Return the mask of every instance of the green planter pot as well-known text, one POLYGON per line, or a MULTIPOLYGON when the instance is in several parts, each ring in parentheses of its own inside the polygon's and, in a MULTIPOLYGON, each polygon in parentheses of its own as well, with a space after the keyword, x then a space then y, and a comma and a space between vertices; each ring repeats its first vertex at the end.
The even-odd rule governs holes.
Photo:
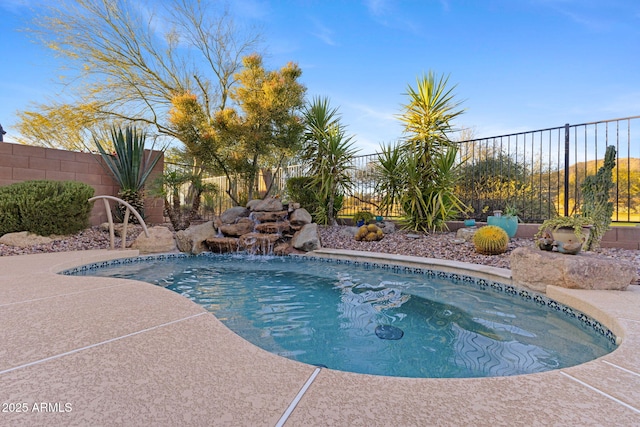
POLYGON ((508 234, 509 238, 513 238, 517 232, 518 224, 518 216, 487 216, 487 224, 497 226, 501 228, 508 234))

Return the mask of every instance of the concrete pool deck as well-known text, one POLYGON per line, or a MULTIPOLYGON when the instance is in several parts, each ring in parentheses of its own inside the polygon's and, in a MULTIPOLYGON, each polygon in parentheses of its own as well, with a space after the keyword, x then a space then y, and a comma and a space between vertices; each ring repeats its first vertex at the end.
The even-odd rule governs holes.
MULTIPOLYGON (((58 275, 59 271, 84 264, 137 255, 137 251, 89 251, 0 257, 0 426, 104 425, 207 426, 323 426, 528 425, 584 426, 589 425, 640 426, 640 286, 632 286, 626 291, 584 291, 550 288, 547 296, 590 314, 623 339, 618 350, 586 364, 541 374, 475 379, 417 379, 362 375, 317 368, 267 353, 234 334, 201 307, 167 289, 140 282, 108 278, 58 275)), ((402 258, 397 262, 429 262, 444 269, 462 266, 438 260, 402 258)), ((473 264, 471 269, 508 278, 508 270, 487 270, 473 264)), ((323 250, 319 255, 343 257, 361 255, 342 251, 323 250)), ((394 256, 365 253, 371 257, 395 263, 394 256)))

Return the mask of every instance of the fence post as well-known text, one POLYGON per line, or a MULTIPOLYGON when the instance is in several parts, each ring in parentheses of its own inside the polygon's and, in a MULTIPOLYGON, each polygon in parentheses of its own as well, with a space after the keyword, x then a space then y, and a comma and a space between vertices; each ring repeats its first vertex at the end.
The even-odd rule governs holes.
POLYGON ((566 122, 564 129, 565 129, 564 160, 564 216, 569 216, 569 177, 570 169, 569 165, 570 157, 569 159, 570 147, 570 125, 566 122))

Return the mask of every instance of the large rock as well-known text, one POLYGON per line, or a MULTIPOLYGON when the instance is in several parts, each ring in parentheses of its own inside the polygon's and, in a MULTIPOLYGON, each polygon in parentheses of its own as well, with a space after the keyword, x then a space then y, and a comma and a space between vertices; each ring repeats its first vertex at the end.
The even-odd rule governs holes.
POLYGON ((570 255, 553 252, 543 251, 536 248, 521 247, 514 250, 510 256, 510 265, 514 282, 539 292, 545 292, 548 285, 579 289, 612 290, 624 290, 637 279, 637 268, 633 263, 602 257, 592 253, 580 253, 576 255, 570 255))
POLYGON ((466 242, 473 242, 473 239, 478 229, 477 227, 469 227, 467 228, 461 228, 457 230, 456 234, 456 238, 464 240, 466 242))
POLYGON ((390 221, 383 221, 380 225, 380 223, 376 224, 381 228, 385 235, 391 234, 395 232, 396 230, 396 226, 394 222, 390 221))
POLYGON ((312 222, 312 217, 307 210, 303 208, 300 208, 295 210, 290 214, 289 219, 290 222, 293 227, 297 227, 299 230, 303 226, 312 222))
POLYGON ((249 209, 241 206, 237 206, 228 209, 220 215, 220 221, 224 224, 232 224, 236 222, 240 218, 244 217, 248 217, 250 213, 249 209))
POLYGON ((251 212, 251 218, 258 222, 258 223, 283 221, 287 219, 288 213, 286 210, 282 211, 256 212, 251 212))
POLYGON ((294 248, 307 252, 312 251, 321 247, 317 224, 312 223, 305 225, 296 233, 292 239, 291 244, 294 248))
POLYGON ((276 234, 249 233, 242 235, 239 239, 239 243, 241 248, 252 254, 265 255, 273 253, 273 251, 275 244, 280 238, 280 236, 276 234))
POLYGON ((141 233, 131 245, 131 249, 138 249, 142 254, 171 252, 176 251, 177 247, 172 231, 163 226, 155 226, 148 229, 149 237, 146 237, 145 232, 141 233))
POLYGON ((283 256, 289 255, 292 254, 303 254, 304 252, 296 249, 291 246, 290 243, 284 242, 280 242, 282 243, 277 243, 274 248, 273 253, 274 255, 283 256))
POLYGON ((251 210, 255 212, 274 212, 283 210, 283 205, 280 199, 274 198, 265 198, 267 199, 261 200, 257 203, 251 205, 251 210))
POLYGON ((268 222, 256 225, 254 230, 260 233, 275 234, 279 234, 288 233, 291 229, 289 221, 285 221, 273 222, 268 222))
POLYGON ((25 231, 20 232, 6 233, 0 237, 0 243, 5 245, 23 248, 41 244, 47 244, 52 243, 53 239, 49 237, 42 236, 25 231))
POLYGON ((255 210, 255 206, 259 204, 263 200, 259 199, 253 199, 249 201, 248 201, 246 205, 247 209, 248 209, 251 211, 255 210))
POLYGON ((248 218, 239 218, 235 224, 227 224, 220 226, 220 230, 225 236, 236 237, 249 233, 253 231, 256 224, 252 219, 248 218))
POLYGON ((208 250, 206 243, 206 240, 217 236, 217 231, 214 227, 213 220, 202 224, 191 226, 185 230, 181 230, 177 232, 175 237, 177 246, 180 251, 193 254, 198 254, 208 250))
POLYGON ((239 238, 235 237, 215 237, 206 240, 206 244, 212 252, 217 253, 237 252, 239 248, 239 238))

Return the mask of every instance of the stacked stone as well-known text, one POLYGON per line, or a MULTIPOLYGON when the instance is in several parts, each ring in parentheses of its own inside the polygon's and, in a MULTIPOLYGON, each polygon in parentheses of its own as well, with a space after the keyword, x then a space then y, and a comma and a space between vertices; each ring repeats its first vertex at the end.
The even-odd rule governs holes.
POLYGON ((311 215, 297 204, 283 205, 278 198, 268 198, 263 200, 254 200, 248 203, 246 207, 236 207, 226 210, 213 225, 216 231, 216 236, 206 238, 205 244, 213 252, 220 253, 240 251, 244 251, 254 254, 270 254, 283 255, 298 251, 310 251, 320 247, 317 225, 312 223, 311 215))

